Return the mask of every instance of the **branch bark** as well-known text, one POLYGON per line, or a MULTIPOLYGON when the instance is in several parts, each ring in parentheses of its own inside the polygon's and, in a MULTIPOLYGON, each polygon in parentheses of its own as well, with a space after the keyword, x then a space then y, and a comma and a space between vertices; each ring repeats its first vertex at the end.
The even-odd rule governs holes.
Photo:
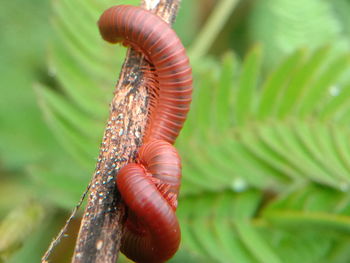
MULTIPOLYGON (((121 168, 130 161, 134 160, 137 150, 142 143, 142 136, 145 130, 148 105, 148 95, 140 68, 146 65, 142 55, 129 48, 110 106, 110 113, 100 148, 100 152, 95 172, 92 179, 88 202, 82 220, 73 257, 71 263, 113 263, 117 261, 123 230, 123 221, 125 213, 125 208, 115 184, 115 176, 121 168)), ((172 24, 176 16, 180 0, 142 0, 141 6, 155 13, 168 23, 172 24)))

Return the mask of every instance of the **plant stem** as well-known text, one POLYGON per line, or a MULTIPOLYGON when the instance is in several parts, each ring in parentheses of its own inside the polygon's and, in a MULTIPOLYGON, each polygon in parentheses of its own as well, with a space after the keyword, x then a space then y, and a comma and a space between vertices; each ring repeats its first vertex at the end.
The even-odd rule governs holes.
POLYGON ((194 42, 190 49, 189 55, 193 61, 205 55, 222 29, 239 0, 221 0, 221 1, 214 10, 194 42))

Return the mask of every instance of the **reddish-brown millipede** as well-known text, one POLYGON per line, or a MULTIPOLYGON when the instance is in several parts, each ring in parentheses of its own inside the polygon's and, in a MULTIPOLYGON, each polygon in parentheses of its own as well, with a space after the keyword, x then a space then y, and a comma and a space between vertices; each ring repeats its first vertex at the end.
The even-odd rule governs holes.
POLYGON ((136 163, 129 163, 120 170, 117 177, 117 186, 129 210, 121 250, 128 257, 138 262, 162 262, 170 258, 177 251, 180 241, 180 229, 175 213, 181 176, 181 167, 180 158, 176 150, 172 145, 175 141, 183 125, 190 107, 192 92, 192 71, 184 47, 176 34, 167 23, 154 14, 141 8, 127 5, 110 7, 102 15, 98 23, 101 35, 107 41, 113 43, 121 42, 125 45, 130 46, 143 53, 154 69, 154 77, 148 86, 151 96, 148 125, 143 139, 143 143, 138 152, 136 163))

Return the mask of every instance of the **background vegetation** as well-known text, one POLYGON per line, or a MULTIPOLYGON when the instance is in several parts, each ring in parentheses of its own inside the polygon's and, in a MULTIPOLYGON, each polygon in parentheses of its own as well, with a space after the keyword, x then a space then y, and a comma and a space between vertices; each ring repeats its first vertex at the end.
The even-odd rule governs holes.
MULTIPOLYGON (((181 249, 171 262, 215 262, 312 263, 316 262, 343 263, 350 261, 350 52, 350 0, 263 0, 206 0, 184 1, 174 27, 188 48, 195 75, 195 88, 193 106, 185 128, 176 144, 185 162, 179 212, 183 236, 181 249)), ((1 87, 0 122, 0 262, 38 262, 52 238, 59 230, 91 178, 113 90, 125 52, 124 47, 112 46, 102 41, 98 33, 96 22, 102 11, 114 4, 129 3, 137 5, 139 1, 83 0, 14 0, 3 2, 0 11, 1 87)), ((57 249, 54 262, 69 262, 78 221, 73 223, 69 234, 57 249)))

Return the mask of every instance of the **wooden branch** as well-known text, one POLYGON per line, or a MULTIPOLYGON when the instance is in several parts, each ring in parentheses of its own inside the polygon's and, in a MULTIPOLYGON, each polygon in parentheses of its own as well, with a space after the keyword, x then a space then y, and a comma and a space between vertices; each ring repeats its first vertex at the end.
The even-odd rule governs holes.
MULTIPOLYGON (((72 261, 74 263, 115 263, 117 259, 120 246, 123 229, 123 221, 125 213, 125 208, 115 184, 115 176, 121 167, 129 162, 134 160, 138 147, 142 144, 142 136, 144 132, 147 119, 148 99, 147 89, 144 85, 142 73, 140 68, 146 65, 142 55, 131 49, 129 49, 114 94, 110 107, 110 115, 105 130, 96 169, 91 182, 91 186, 88 203, 85 209, 72 261)), ((155 13, 169 23, 173 23, 177 12, 180 0, 143 0, 141 6, 155 13)))

